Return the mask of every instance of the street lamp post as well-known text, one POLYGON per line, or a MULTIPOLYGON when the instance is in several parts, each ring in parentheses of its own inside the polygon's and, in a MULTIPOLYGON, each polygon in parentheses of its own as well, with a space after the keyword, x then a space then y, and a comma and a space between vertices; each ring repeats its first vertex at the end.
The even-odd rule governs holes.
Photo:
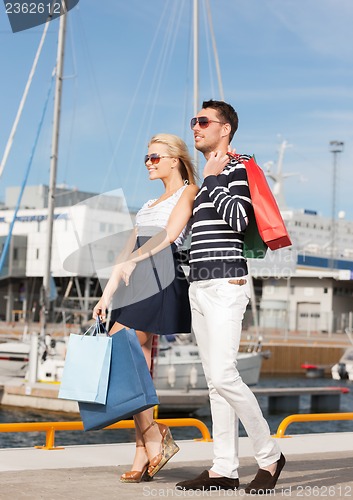
POLYGON ((330 141, 330 150, 333 155, 333 166, 332 189, 332 197, 331 220, 331 240, 330 265, 330 269, 334 270, 335 266, 335 250, 336 228, 336 197, 337 175, 337 155, 343 151, 344 142, 338 141, 330 141))

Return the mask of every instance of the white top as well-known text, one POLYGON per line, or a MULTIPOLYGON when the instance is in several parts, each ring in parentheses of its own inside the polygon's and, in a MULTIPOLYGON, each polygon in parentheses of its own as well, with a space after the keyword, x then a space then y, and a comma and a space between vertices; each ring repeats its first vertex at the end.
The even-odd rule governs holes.
MULTIPOLYGON (((170 216, 173 209, 176 205, 181 195, 186 187, 186 184, 180 188, 172 195, 164 200, 154 205, 153 205, 158 199, 154 199, 147 201, 137 213, 135 222, 137 228, 145 227, 156 228, 164 228, 166 227, 170 216)), ((189 224, 183 228, 183 230, 174 242, 178 247, 182 245, 186 237, 189 230, 189 224)), ((139 235, 140 231, 138 231, 139 235)))

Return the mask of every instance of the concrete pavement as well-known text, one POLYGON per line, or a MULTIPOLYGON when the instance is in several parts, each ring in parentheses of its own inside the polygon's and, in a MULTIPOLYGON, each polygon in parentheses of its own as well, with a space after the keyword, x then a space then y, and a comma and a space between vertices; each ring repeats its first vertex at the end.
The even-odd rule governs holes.
MULTIPOLYGON (((135 449, 132 444, 73 446, 67 447, 63 450, 13 449, 0 449, 0 499, 57 500, 98 500, 149 498, 167 498, 220 497, 249 498, 254 495, 245 495, 244 487, 255 475, 257 468, 248 438, 240 438, 240 489, 236 491, 207 492, 183 491, 175 490, 175 483, 181 480, 192 478, 211 465, 212 457, 212 443, 193 441, 178 441, 181 450, 152 481, 136 484, 126 484, 119 481, 121 473, 128 470, 135 449)), ((275 490, 261 497, 309 499, 327 498, 338 499, 353 499, 353 433, 298 435, 280 440, 280 447, 288 460, 275 490)))

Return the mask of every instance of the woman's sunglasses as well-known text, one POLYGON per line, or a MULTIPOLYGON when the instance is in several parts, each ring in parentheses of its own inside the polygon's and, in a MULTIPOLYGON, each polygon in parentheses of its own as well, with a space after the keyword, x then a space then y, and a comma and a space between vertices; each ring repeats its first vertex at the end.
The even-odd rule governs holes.
POLYGON ((199 117, 195 117, 191 119, 190 124, 191 129, 193 129, 198 122, 200 128, 202 129, 206 129, 210 124, 211 123, 217 123, 224 124, 224 122, 217 121, 215 120, 211 120, 207 117, 203 116, 199 117))
POLYGON ((173 158, 170 156, 160 156, 160 155, 156 153, 152 153, 151 155, 145 155, 144 160, 145 165, 149 161, 153 164, 151 165, 155 165, 159 164, 160 160, 163 158, 173 158))

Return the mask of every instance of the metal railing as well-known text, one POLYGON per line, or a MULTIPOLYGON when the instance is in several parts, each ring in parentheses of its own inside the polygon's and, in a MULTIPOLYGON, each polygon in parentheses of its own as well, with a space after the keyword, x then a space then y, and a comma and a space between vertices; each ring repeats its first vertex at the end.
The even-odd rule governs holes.
POLYGON ((287 417, 281 422, 274 437, 278 438, 291 437, 289 436, 285 436, 285 431, 289 425, 295 422, 323 421, 340 420, 353 420, 353 412, 345 412, 341 413, 328 413, 306 414, 294 414, 287 417))
MULTIPOLYGON (((63 449, 63 447, 55 447, 55 431, 65 431, 84 430, 82 421, 71 421, 65 422, 61 421, 59 422, 33 422, 11 423, 0 424, 0 432, 46 432, 46 442, 44 446, 35 446, 35 448, 50 450, 54 450, 63 449)), ((194 418, 172 418, 170 419, 156 419, 156 421, 172 427, 196 427, 201 433, 202 437, 200 441, 208 442, 212 441, 208 427, 201 421, 194 418)), ((104 430, 119 429, 131 429, 135 427, 133 420, 124 420, 113 424, 104 428, 104 430)))
MULTIPOLYGON (((4 432, 8 433, 27 432, 46 432, 46 441, 44 446, 35 446, 35 448, 50 450, 58 450, 64 447, 55 447, 55 431, 73 431, 78 430, 83 431, 84 429, 82 421, 70 421, 66 422, 61 421, 57 422, 30 422, 10 423, 0 424, 0 433, 4 432)), ((282 420, 278 427, 275 438, 289 438, 285 434, 288 426, 295 422, 303 422, 341 420, 353 420, 353 412, 347 412, 343 413, 329 413, 307 414, 294 414, 289 416, 282 420)), ((212 442, 210 433, 206 425, 200 420, 193 418, 172 418, 168 419, 156 419, 156 421, 172 427, 196 427, 200 432, 202 437, 196 440, 207 442, 212 442)), ((104 428, 103 430, 124 429, 133 429, 135 426, 133 420, 123 420, 104 428)))

